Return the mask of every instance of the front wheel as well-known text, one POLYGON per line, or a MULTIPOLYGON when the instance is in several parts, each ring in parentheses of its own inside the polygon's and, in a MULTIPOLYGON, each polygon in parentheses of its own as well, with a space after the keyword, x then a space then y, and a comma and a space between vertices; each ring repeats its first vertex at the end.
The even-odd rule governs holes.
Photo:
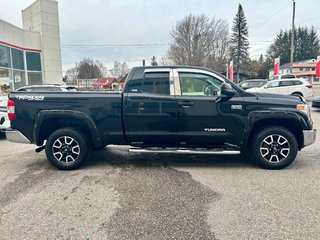
POLYGON ((64 170, 73 170, 79 168, 85 161, 88 157, 89 153, 89 148, 87 143, 86 138, 82 133, 74 129, 64 128, 66 129, 61 129, 57 130, 50 135, 47 141, 45 149, 46 155, 49 162, 54 166, 59 169, 64 170))
POLYGON ((252 140, 251 148, 252 152, 253 158, 261 167, 268 169, 281 169, 286 167, 292 163, 297 155, 298 147, 297 141, 294 135, 288 130, 282 127, 275 126, 265 128, 255 134, 252 140))

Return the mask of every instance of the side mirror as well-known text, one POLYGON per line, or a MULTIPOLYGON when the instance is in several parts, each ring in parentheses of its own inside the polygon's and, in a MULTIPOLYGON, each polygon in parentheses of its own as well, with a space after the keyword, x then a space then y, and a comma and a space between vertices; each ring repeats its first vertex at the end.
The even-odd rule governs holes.
POLYGON ((236 92, 229 83, 222 83, 221 88, 221 99, 222 101, 226 101, 233 97, 236 93, 236 92))

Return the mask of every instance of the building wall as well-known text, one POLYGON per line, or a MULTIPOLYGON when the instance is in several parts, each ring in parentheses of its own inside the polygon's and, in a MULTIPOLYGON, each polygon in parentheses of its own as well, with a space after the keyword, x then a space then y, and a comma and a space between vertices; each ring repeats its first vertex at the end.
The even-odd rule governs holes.
POLYGON ((13 25, 0 19, 0 82, 1 92, 3 89, 3 85, 10 85, 11 90, 14 90, 21 86, 35 84, 62 84, 62 69, 61 56, 58 5, 56 0, 38 0, 22 11, 22 15, 23 29, 13 25))
POLYGON ((43 69, 43 77, 44 83, 48 84, 55 83, 62 83, 62 69, 61 56, 60 33, 59 26, 58 5, 57 1, 51 0, 38 0, 31 5, 27 8, 22 11, 23 29, 29 30, 36 31, 40 33, 41 46, 41 58, 43 69))
POLYGON ((10 84, 11 91, 12 90, 28 84, 42 84, 41 59, 41 41, 39 32, 27 31, 13 25, 2 20, 0 20, 0 77, 1 91, 5 91, 10 84))

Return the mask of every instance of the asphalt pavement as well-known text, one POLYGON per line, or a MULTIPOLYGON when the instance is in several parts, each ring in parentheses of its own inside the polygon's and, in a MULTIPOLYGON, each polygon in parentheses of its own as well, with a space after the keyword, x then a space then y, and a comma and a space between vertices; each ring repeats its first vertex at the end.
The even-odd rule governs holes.
MULTIPOLYGON (((217 157, 207 156, 163 154, 147 154, 129 153, 126 146, 111 146, 92 154, 91 160, 78 170, 72 171, 58 171, 47 162, 44 152, 35 153, 33 145, 9 143, 3 136, 0 140, 0 162, 1 166, 0 177, 0 239, 155 239, 313 239, 320 239, 320 140, 318 136, 316 143, 302 150, 293 164, 283 170, 263 170, 246 159, 234 156, 217 157)), ((320 111, 312 109, 312 114, 316 129, 320 129, 320 111)))

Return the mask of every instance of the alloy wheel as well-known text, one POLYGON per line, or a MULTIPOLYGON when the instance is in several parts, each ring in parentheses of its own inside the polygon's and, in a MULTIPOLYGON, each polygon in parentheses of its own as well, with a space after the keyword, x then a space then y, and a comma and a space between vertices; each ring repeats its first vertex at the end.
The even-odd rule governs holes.
POLYGON ((52 151, 53 155, 58 161, 67 163, 71 163, 75 161, 76 161, 80 154, 80 146, 78 142, 73 138, 69 136, 62 136, 57 139, 54 142, 52 146, 52 151))
POLYGON ((263 158, 267 161, 271 163, 278 163, 282 161, 287 158, 290 152, 290 146, 289 142, 284 136, 277 134, 271 134, 264 138, 260 145, 260 153, 263 158))

